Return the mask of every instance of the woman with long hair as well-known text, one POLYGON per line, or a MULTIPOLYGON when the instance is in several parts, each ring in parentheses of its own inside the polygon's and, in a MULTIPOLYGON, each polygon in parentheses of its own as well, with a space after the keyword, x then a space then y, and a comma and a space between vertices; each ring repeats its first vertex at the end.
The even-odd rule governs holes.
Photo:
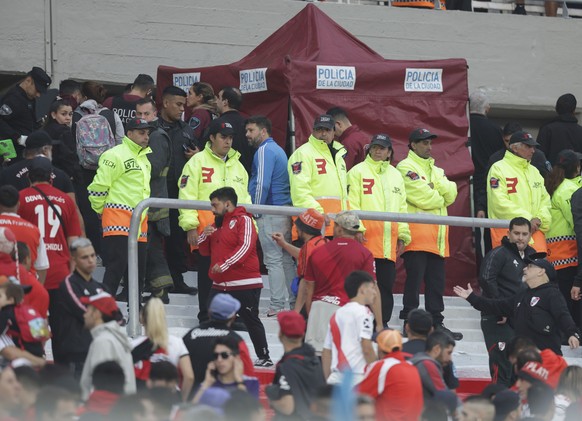
POLYGON ((145 329, 145 336, 134 339, 132 343, 132 353, 138 387, 144 387, 149 375, 152 362, 164 360, 169 361, 177 367, 181 377, 181 392, 183 400, 187 399, 191 391, 194 380, 194 375, 188 351, 180 337, 169 335, 164 304, 159 298, 150 298, 141 311, 141 321, 145 329))
POLYGON ((213 89, 210 84, 203 82, 195 82, 189 90, 186 102, 186 109, 184 117, 184 121, 189 124, 194 131, 194 134, 202 146, 204 139, 202 139, 205 130, 218 113, 216 107, 216 97, 213 89))
POLYGON ((582 186, 582 181, 580 175, 582 154, 568 149, 560 152, 552 169, 545 182, 546 188, 551 197, 551 214, 552 220, 550 228, 546 234, 548 251, 548 259, 554 266, 558 275, 558 285, 566 301, 572 317, 579 327, 581 323, 580 303, 571 299, 571 291, 578 264, 577 247, 570 201, 573 193, 582 186))

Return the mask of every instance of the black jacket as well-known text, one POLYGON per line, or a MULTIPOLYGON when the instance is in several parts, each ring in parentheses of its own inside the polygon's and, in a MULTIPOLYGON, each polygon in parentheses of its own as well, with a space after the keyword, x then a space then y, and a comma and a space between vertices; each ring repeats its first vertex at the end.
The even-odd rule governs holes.
MULTIPOLYGON (((571 195, 571 209, 573 218, 575 235, 576 235, 577 246, 578 256, 582 256, 582 187, 571 195)), ((573 286, 582 287, 582 264, 578 264, 576 276, 574 277, 573 286)))
MULTIPOLYGON (((167 175, 172 158, 172 154, 171 141, 167 133, 163 129, 157 128, 149 134, 149 146, 153 152, 147 155, 151 165, 150 197, 163 198, 168 198, 168 194, 167 175)), ((148 217, 150 222, 155 222, 165 218, 169 217, 169 209, 148 208, 148 217)), ((157 127, 159 119, 151 123, 151 124, 157 127)), ((169 233, 164 234, 169 236, 169 233)))
POLYGON ((43 128, 53 140, 57 140, 61 142, 53 146, 53 157, 52 161, 54 166, 62 170, 77 183, 81 182, 83 178, 79 161, 76 149, 76 143, 75 138, 71 130, 71 128, 53 121, 43 128))
POLYGON ((503 137, 501 128, 490 121, 485 115, 472 113, 470 117, 471 143, 471 154, 475 169, 473 178, 475 209, 477 211, 487 209, 486 190, 486 181, 487 173, 489 168, 488 163, 489 157, 498 150, 504 147, 503 137))
POLYGON ((219 116, 230 123, 233 127, 235 131, 233 138, 232 148, 239 152, 241 156, 239 160, 246 170, 250 177, 251 176, 253 157, 254 157, 255 149, 250 146, 246 137, 245 123, 246 119, 237 110, 232 110, 224 113, 219 116))
POLYGON ((0 102, 0 139, 12 139, 17 153, 17 157, 14 161, 22 160, 22 152, 24 148, 15 142, 22 135, 28 135, 37 128, 35 105, 35 100, 30 100, 22 88, 17 84, 6 93, 0 102))
POLYGON ((84 315, 86 308, 80 301, 80 297, 93 295, 105 289, 103 284, 93 279, 86 281, 76 270, 62 282, 57 293, 58 305, 50 307, 55 313, 51 316, 52 342, 56 363, 84 362, 92 339, 90 331, 84 328, 84 315))
POLYGON ((541 127, 537 137, 537 141, 540 145, 539 149, 544 152, 551 164, 555 164, 558 156, 559 152, 565 149, 573 149, 574 151, 582 153, 582 126, 578 125, 578 120, 573 115, 567 114, 563 114, 541 127))
POLYGON ((529 288, 513 296, 499 299, 489 299, 472 293, 468 298, 469 303, 476 309, 486 313, 501 316, 511 316, 516 335, 530 337, 540 350, 549 349, 562 356, 561 347, 562 338, 561 330, 569 336, 578 334, 578 330, 568 310, 564 297, 555 284, 546 283, 535 288, 529 288))
MULTIPOLYGON (((485 256, 480 268, 479 283, 484 297, 495 299, 512 296, 528 288, 522 281, 523 269, 526 265, 520 255, 516 245, 510 242, 507 237, 503 237, 502 241, 502 245, 492 250, 485 256)), ((529 246, 524 251, 525 257, 535 252, 535 250, 529 246)))
POLYGON ((319 359, 315 354, 314 348, 310 345, 304 343, 303 345, 285 354, 277 364, 273 383, 266 388, 266 393, 270 400, 278 400, 286 395, 291 394, 294 399, 294 410, 293 414, 289 416, 276 412, 274 420, 308 420, 311 413, 309 408, 312 400, 318 389, 326 384, 324 378, 321 364, 319 359))
MULTIPOLYGON (((0 172, 0 185, 8 184, 12 185, 20 191, 30 186, 30 182, 28 176, 28 164, 32 161, 26 159, 12 164, 0 172)), ((51 176, 52 184, 54 187, 68 194, 74 192, 73 185, 69 176, 62 170, 53 165, 53 171, 51 176)))

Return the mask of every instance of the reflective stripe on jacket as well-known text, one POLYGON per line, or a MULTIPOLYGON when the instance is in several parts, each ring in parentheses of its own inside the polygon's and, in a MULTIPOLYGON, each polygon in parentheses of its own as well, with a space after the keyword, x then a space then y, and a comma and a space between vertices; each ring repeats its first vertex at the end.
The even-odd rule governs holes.
MULTIPOLYGON (((307 143, 298 148, 290 157, 288 163, 288 169, 290 181, 290 189, 293 206, 305 208, 314 208, 322 213, 337 213, 348 208, 346 167, 343 157, 346 153, 345 149, 340 143, 333 141, 332 146, 336 151, 335 156, 333 156, 327 144, 311 135, 307 143)), ((326 226, 325 236, 333 236, 333 225, 326 226)))
MULTIPOLYGON (((226 161, 213 153, 210 147, 211 143, 207 142, 204 150, 193 156, 185 165, 179 181, 179 199, 209 201, 209 197, 212 192, 223 187, 233 187, 238 197, 238 204, 250 204, 251 200, 248 190, 248 174, 239 160, 240 153, 231 148, 227 155, 226 161)), ((196 228, 200 234, 205 227, 214 223, 214 216, 211 211, 200 211, 188 209, 180 209, 179 222, 180 226, 185 232, 196 228)))
MULTIPOLYGON (((442 216, 447 216, 447 207, 453 203, 457 196, 457 186, 455 182, 448 180, 442 169, 435 166, 433 158, 423 159, 411 150, 406 158, 396 166, 403 178, 406 191, 406 197, 409 213, 425 213, 442 216), (433 183, 432 189, 428 183, 433 183)), ((424 251, 436 254, 442 257, 449 257, 448 226, 442 225, 416 224, 409 224, 411 236, 411 241, 404 251, 424 251)))
MULTIPOLYGON (((97 213, 102 215, 103 236, 121 235, 128 236, 131 216, 138 203, 150 196, 150 187, 151 165, 147 157, 151 151, 150 147, 142 148, 126 136, 123 139, 121 144, 112 148, 101 155, 97 172, 92 183, 88 187, 88 193, 92 208, 97 213)), ((147 242, 147 209, 142 215, 138 241, 147 242)))
POLYGON ((551 208, 550 210, 552 223, 547 233, 548 260, 553 264, 556 269, 561 269, 573 266, 577 266, 578 262, 576 239, 570 201, 573 193, 581 187, 582 180, 580 176, 570 179, 564 179, 554 192, 551 198, 551 208))
MULTIPOLYGON (((350 208, 356 210, 403 213, 407 213, 406 191, 402 177, 399 171, 392 166, 388 161, 375 161, 368 155, 365 160, 352 168, 348 173, 348 195, 350 208)), ((402 240, 406 246, 412 241, 408 223, 397 223, 366 220, 362 222, 366 229, 366 241, 362 244, 371 251, 375 258, 386 259, 396 261, 397 240, 402 240)))
MULTIPOLYGON (((538 170, 526 160, 507 150, 503 159, 493 164, 490 169, 487 178, 487 197, 489 217, 493 219, 503 219, 510 220, 516 217, 523 217, 529 220, 539 218, 541 222, 540 229, 541 233, 531 237, 534 242, 530 244, 538 253, 546 250, 545 240, 541 235, 547 232, 552 221, 550 211, 551 204, 550 197, 545 188, 543 179, 538 170)), ((497 248, 508 229, 491 229, 492 246, 497 248)))

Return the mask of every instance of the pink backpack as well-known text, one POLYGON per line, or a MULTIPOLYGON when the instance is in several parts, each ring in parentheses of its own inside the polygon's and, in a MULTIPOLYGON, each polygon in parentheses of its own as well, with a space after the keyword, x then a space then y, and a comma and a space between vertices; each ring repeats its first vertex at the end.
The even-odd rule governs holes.
POLYGON ((76 129, 76 139, 77 153, 81 166, 86 169, 93 170, 97 169, 99 159, 102 153, 115 146, 115 138, 107 118, 102 115, 95 113, 90 113, 85 115, 77 122, 76 129))

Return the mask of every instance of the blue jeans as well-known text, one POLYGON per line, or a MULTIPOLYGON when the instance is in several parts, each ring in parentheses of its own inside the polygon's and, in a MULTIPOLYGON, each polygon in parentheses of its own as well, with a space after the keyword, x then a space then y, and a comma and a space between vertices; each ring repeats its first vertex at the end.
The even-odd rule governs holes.
POLYGON ((285 291, 287 291, 291 308, 294 308, 295 297, 291 292, 290 287, 293 279, 296 275, 296 268, 292 258, 288 253, 282 250, 271 237, 272 233, 277 232, 282 233, 287 241, 291 243, 291 218, 287 216, 271 215, 263 215, 256 220, 259 231, 259 239, 263 253, 263 260, 268 271, 270 290, 270 308, 274 310, 280 310, 284 309, 286 300, 285 291))

